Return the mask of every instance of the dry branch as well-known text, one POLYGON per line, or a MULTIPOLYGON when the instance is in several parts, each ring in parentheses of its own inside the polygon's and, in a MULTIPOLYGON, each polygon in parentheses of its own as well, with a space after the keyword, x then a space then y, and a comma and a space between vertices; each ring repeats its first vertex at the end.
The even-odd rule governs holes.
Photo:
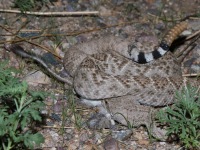
POLYGON ((181 76, 186 77, 198 77, 200 74, 194 73, 192 74, 184 74, 181 76))
POLYGON ((0 9, 0 12, 7 13, 12 13, 25 14, 29 15, 42 16, 83 16, 94 15, 98 15, 100 14, 99 11, 87 11, 71 12, 32 12, 30 11, 22 12, 18 10, 4 9, 0 9))

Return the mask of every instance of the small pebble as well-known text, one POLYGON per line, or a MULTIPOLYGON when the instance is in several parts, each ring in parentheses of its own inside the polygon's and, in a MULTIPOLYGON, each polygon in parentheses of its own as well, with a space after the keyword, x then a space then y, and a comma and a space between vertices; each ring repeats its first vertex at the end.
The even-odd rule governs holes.
POLYGON ((148 140, 142 139, 138 141, 138 144, 143 145, 149 145, 150 141, 148 140))
POLYGON ((105 150, 120 150, 118 144, 117 140, 116 140, 113 138, 109 138, 111 137, 107 138, 106 137, 106 141, 105 139, 103 146, 104 145, 105 150))

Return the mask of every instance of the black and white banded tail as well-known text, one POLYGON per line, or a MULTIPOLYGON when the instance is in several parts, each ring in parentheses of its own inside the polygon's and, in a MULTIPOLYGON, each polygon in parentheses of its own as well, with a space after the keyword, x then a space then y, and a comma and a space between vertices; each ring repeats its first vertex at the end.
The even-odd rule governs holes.
POLYGON ((156 49, 152 51, 147 53, 143 52, 139 52, 137 48, 138 47, 132 46, 129 47, 129 51, 130 59, 131 59, 135 62, 142 64, 144 64, 156 59, 157 59, 163 56, 169 49, 173 41, 186 29, 188 25, 187 22, 181 22, 177 24, 164 36, 164 37, 159 46, 158 49, 156 49))

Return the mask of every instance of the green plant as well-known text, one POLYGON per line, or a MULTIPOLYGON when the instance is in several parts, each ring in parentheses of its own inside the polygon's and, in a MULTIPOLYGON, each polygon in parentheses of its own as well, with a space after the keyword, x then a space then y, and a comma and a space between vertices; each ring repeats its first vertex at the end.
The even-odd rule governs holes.
POLYGON ((42 4, 43 5, 49 1, 47 0, 16 0, 14 1, 15 7, 18 7, 22 13, 23 12, 24 12, 32 10, 38 6, 42 4))
POLYGON ((69 103, 70 109, 71 111, 74 116, 74 118, 75 122, 74 122, 76 127, 78 128, 76 129, 81 129, 82 128, 82 124, 83 124, 81 115, 78 113, 81 113, 77 111, 76 106, 75 100, 75 96, 73 92, 73 90, 69 89, 67 93, 69 103))
POLYGON ((26 82, 22 82, 18 79, 12 75, 17 73, 16 69, 8 68, 6 62, 1 62, 0 65, 0 140, 1 146, 4 150, 17 149, 34 148, 35 145, 39 145, 40 143, 45 142, 43 136, 39 133, 33 132, 33 124, 37 121, 41 121, 40 110, 43 108, 44 104, 42 101, 47 95, 42 92, 33 92, 28 90, 28 86, 26 82))
POLYGON ((171 135, 174 134, 178 136, 181 142, 185 147, 189 149, 192 148, 200 148, 200 101, 197 88, 191 86, 187 86, 182 89, 182 91, 178 92, 177 92, 175 97, 177 101, 176 102, 171 108, 169 107, 163 110, 160 110, 157 115, 158 120, 162 123, 166 125, 167 125, 167 135, 171 135))

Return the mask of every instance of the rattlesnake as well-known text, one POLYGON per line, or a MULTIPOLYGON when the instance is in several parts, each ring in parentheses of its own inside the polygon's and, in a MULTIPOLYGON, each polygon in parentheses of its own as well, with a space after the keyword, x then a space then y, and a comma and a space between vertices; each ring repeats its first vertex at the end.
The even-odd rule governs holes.
MULTIPOLYGON (((173 41, 187 26, 187 22, 181 22, 171 29, 161 42, 158 48, 148 53, 141 52, 138 50, 137 43, 133 43, 132 41, 126 39, 122 39, 118 37, 110 36, 104 38, 92 40, 88 42, 75 46, 67 50, 63 59, 63 64, 69 75, 69 76, 62 77, 50 69, 38 56, 34 56, 24 51, 20 46, 12 45, 9 49, 15 53, 23 57, 28 57, 33 59, 43 65, 52 74, 61 81, 72 85, 76 93, 81 96, 83 102, 89 105, 100 107, 100 111, 110 118, 112 113, 120 112, 129 118, 133 123, 140 119, 139 123, 146 124, 151 117, 149 115, 150 108, 144 105, 154 106, 165 106, 174 103, 174 95, 175 91, 183 87, 185 83, 182 77, 180 64, 176 59, 171 52, 168 52, 170 46, 173 41)), ((125 120, 119 116, 115 117, 115 119, 124 124, 126 124, 125 120)))
POLYGON ((169 49, 169 47, 178 34, 180 34, 187 26, 187 22, 182 22, 174 27, 163 39, 158 49, 152 51, 148 53, 138 52, 135 45, 129 41, 114 37, 109 37, 85 43, 70 49, 66 53, 64 59, 64 66, 66 70, 70 70, 69 74, 74 77, 73 83, 75 91, 85 99, 98 100, 128 95, 132 95, 134 100, 142 104, 154 106, 164 106, 173 103, 173 99, 174 91, 181 88, 183 84, 183 80, 181 76, 181 70, 180 65, 169 51, 163 58, 158 59, 160 57, 166 53, 169 49), (145 64, 138 64, 138 63, 150 62, 145 64), (133 49, 137 55, 133 54, 133 49), (157 60, 152 62, 152 58, 157 60))

